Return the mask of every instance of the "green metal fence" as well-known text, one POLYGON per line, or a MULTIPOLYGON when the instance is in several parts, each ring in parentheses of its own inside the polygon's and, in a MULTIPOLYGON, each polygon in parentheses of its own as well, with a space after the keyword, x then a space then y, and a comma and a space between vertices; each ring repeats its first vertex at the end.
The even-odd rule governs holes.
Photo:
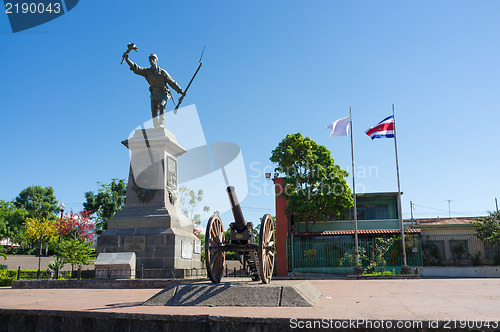
POLYGON ((493 246, 480 240, 475 233, 470 233, 466 234, 430 234, 422 236, 423 259, 424 265, 433 266, 456 266, 489 265, 496 265, 500 264, 500 245, 493 246))
MULTIPOLYGON (((338 273, 340 274, 351 273, 355 264, 355 240, 349 237, 333 236, 313 236, 309 237, 299 237, 289 238, 287 242, 288 264, 289 271, 306 272, 338 273)), ((360 265, 364 268, 373 271, 393 270, 397 273, 403 263, 401 237, 393 237, 393 241, 392 245, 384 245, 384 239, 379 238, 359 239, 358 243, 360 255, 360 265)), ((422 246, 420 236, 408 235, 405 238, 406 246, 407 264, 411 266, 422 266, 422 246)))

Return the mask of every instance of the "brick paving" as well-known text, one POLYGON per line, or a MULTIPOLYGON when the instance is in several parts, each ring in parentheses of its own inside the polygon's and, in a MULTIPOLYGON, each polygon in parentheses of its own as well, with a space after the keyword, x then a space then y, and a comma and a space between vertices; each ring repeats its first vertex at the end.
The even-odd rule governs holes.
POLYGON ((148 307, 140 305, 162 289, 13 289, 9 287, 0 288, 0 309, 55 310, 68 311, 153 314, 158 315, 203 315, 227 317, 290 318, 306 319, 311 318, 324 319, 421 320, 472 320, 495 321, 500 320, 500 279, 422 279, 418 280, 309 280, 323 295, 313 308, 259 307, 148 307))

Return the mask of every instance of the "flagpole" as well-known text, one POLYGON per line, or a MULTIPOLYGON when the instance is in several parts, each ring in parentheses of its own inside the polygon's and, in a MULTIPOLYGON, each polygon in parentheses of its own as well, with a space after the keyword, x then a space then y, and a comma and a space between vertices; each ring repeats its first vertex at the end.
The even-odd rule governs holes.
POLYGON ((358 237, 357 213, 356 193, 355 180, 355 168, 354 163, 353 140, 353 136, 352 117, 351 106, 350 109, 350 126, 351 146, 352 168, 353 191, 354 203, 354 215, 355 237, 355 274, 361 274, 362 270, 360 267, 359 260, 358 237))
POLYGON ((399 170, 398 159, 397 147, 396 132, 396 124, 395 117, 394 104, 392 104, 393 117, 394 121, 394 137, 395 147, 396 165, 397 173, 398 195, 397 199, 398 205, 398 218, 401 229, 402 241, 402 246, 403 262, 402 273, 404 268, 409 273, 409 268, 407 265, 406 251, 405 244, 404 227, 402 217, 401 195, 400 184, 399 170))

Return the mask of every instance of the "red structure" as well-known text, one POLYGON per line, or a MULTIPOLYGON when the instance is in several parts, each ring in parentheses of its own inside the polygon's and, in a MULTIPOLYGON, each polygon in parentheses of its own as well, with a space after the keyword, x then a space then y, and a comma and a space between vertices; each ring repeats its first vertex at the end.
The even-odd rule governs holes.
POLYGON ((288 233, 287 217, 285 213, 286 205, 286 201, 285 197, 280 195, 283 191, 284 183, 284 178, 272 178, 275 185, 275 193, 276 215, 276 246, 277 250, 276 255, 276 260, 277 276, 288 276, 287 265, 287 248, 286 244, 288 233))

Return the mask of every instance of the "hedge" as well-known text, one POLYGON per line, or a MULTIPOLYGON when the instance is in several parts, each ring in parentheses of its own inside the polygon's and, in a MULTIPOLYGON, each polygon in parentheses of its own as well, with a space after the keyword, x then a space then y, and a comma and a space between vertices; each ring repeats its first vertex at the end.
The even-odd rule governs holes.
MULTIPOLYGON (((17 276, 18 270, 0 270, 0 287, 8 286, 12 286, 12 281, 17 279, 17 276)), ((33 275, 36 275, 37 271, 38 270, 21 270, 21 273, 29 273, 33 275)), ((39 272, 44 273, 44 270, 39 272)), ((23 279, 30 279, 28 278, 20 278, 23 279)))

